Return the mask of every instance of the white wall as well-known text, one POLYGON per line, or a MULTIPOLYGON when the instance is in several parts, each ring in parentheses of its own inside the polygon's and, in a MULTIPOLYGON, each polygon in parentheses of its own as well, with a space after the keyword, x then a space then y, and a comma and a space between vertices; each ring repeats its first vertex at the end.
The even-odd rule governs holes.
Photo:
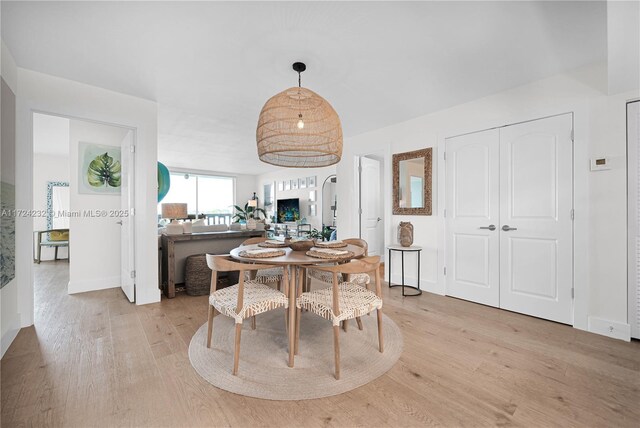
MULTIPOLYGON (((4 354, 18 333, 21 326, 21 309, 18 304, 19 295, 18 288, 26 278, 23 273, 16 268, 16 277, 0 290, 0 330, 1 334, 0 343, 0 357, 4 354)), ((9 88, 16 96, 16 109, 18 92, 17 87, 17 68, 14 59, 2 40, 0 40, 0 71, 2 78, 6 83, 9 88)), ((15 116, 15 110, 12 115, 11 112, 2 112, 3 115, 10 114, 10 116, 15 116)), ((3 139, 6 138, 7 129, 3 129, 3 139)), ((20 178, 18 172, 16 172, 16 182, 20 178)), ((16 165, 19 164, 16 156, 16 165)), ((5 104, 6 99, 1 103, 5 104)), ((6 145, 6 140, 2 142, 6 145)))
MULTIPOLYGON (((120 217, 94 217, 82 215, 70 218, 70 246, 73 258, 70 262, 68 293, 74 293, 119 287, 121 270, 121 226, 116 223, 120 217)), ((79 142, 85 142, 108 146, 121 147, 121 143, 128 133, 128 129, 119 127, 88 122, 74 119, 70 121, 70 210, 75 213, 83 213, 87 211, 118 211, 121 207, 121 198, 119 194, 88 194, 80 193, 79 156, 79 142)))
MULTIPOLYGON (((616 328, 627 328, 626 250, 625 121, 625 101, 638 96, 636 91, 607 97, 607 70, 605 65, 597 64, 585 68, 532 83, 445 110, 347 139, 344 146, 343 160, 338 166, 338 176, 340 184, 339 205, 345 210, 356 210, 357 204, 352 156, 379 150, 397 153, 429 147, 434 147, 433 178, 433 216, 390 216, 391 180, 389 154, 385 163, 386 212, 391 221, 386 223, 386 244, 396 243, 396 227, 400 221, 412 221, 415 229, 415 244, 423 246, 422 267, 423 277, 422 288, 444 295, 445 289, 442 271, 444 260, 440 235, 443 231, 442 208, 438 202, 439 166, 443 162, 439 147, 446 137, 565 112, 574 111, 575 129, 575 194, 576 220, 575 255, 577 262, 574 278, 576 292, 574 326, 586 330, 592 319, 604 320, 616 328), (615 168, 609 171, 593 173, 589 171, 589 157, 610 155, 616 159, 615 168)), ((357 233, 357 224, 352 216, 338 216, 338 228, 350 235, 357 233)), ((414 268, 407 266, 408 281, 415 280, 414 268)))
POLYGON ((640 1, 630 1, 608 0, 607 5, 607 39, 608 71, 608 83, 609 95, 631 90, 637 90, 640 86, 640 1))
MULTIPOLYGON (((300 198, 300 210, 301 218, 306 218, 308 223, 314 228, 321 230, 322 224, 322 209, 323 205, 322 190, 322 186, 326 178, 331 175, 336 174, 336 166, 319 168, 305 168, 299 169, 295 168, 283 169, 257 176, 257 194, 260 198, 260 205, 262 206, 264 197, 263 193, 264 185, 275 182, 275 200, 283 199, 300 198), (316 176, 316 186, 310 188, 278 191, 278 183, 285 180, 297 180, 301 178, 306 178, 312 176, 316 176), (309 205, 316 203, 316 216, 309 216, 309 205), (316 202, 309 202, 309 191, 316 190, 316 202)), ((341 183, 338 181, 338 193, 341 193, 341 183)), ((338 217, 340 217, 340 211, 338 211, 338 217)))
MULTIPOLYGON (((35 212, 41 213, 45 213, 47 209, 47 190, 48 182, 69 182, 70 173, 69 168, 69 156, 35 153, 33 160, 33 208, 35 212)), ((34 231, 43 230, 47 230, 47 218, 43 215, 36 215, 33 219, 33 223, 34 231)), ((41 261, 54 260, 54 248, 50 247, 43 247, 41 250, 41 261)), ((67 248, 60 248, 58 258, 66 258, 68 255, 67 248)), ((68 129, 67 131, 67 141, 68 139, 68 129)))
MULTIPOLYGON (((136 304, 143 304, 160 301, 160 291, 158 287, 156 210, 157 192, 157 106, 155 102, 24 69, 18 68, 17 133, 17 164, 22 166, 17 175, 18 195, 16 203, 19 208, 32 209, 33 172, 32 115, 34 111, 124 126, 135 129, 136 145, 135 165, 136 169, 135 233, 136 243, 136 304)), ((31 237, 34 222, 29 218, 19 218, 17 225, 17 272, 19 284, 18 306, 21 313, 21 326, 27 326, 33 324, 33 295, 31 237)))
POLYGON ((245 204, 253 195, 253 192, 257 192, 256 193, 262 203, 262 196, 260 188, 257 184, 257 175, 234 175, 235 179, 235 203, 243 208, 245 204))

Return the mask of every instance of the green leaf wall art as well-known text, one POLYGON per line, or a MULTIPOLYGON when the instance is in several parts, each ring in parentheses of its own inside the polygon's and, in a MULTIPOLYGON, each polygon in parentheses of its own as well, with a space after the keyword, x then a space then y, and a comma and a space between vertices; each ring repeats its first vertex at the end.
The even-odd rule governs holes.
POLYGON ((121 178, 121 166, 119 161, 114 161, 113 157, 109 156, 108 151, 103 154, 98 156, 91 161, 87 173, 89 184, 94 187, 108 186, 115 187, 119 187, 121 178))
POLYGON ((107 146, 83 142, 79 142, 79 193, 89 194, 93 193, 110 194, 120 194, 122 179, 121 148, 116 146, 107 146))

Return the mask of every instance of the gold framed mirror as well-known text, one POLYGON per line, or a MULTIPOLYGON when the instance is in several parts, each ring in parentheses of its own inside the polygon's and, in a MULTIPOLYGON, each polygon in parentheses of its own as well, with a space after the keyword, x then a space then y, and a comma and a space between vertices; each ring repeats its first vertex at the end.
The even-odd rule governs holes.
POLYGON ((428 148, 409 152, 401 153, 393 155, 393 215, 432 215, 432 148, 428 148))

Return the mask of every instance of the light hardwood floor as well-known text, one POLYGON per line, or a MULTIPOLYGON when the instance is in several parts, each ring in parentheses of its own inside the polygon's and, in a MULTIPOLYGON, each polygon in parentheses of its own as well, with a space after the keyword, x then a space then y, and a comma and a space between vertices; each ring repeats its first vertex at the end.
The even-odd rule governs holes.
POLYGON ((140 308, 128 303, 119 288, 70 296, 65 293, 68 279, 66 262, 44 263, 35 267, 36 297, 35 327, 23 329, 1 361, 1 381, 2 427, 27 426, 271 426, 476 426, 499 425, 540 426, 637 426, 640 419, 640 344, 617 341, 550 322, 427 293, 418 298, 401 298, 399 289, 385 290, 385 313, 400 326, 406 347, 399 362, 386 374, 371 383, 343 395, 311 401, 283 402, 254 399, 227 393, 203 381, 190 366, 187 350, 191 336, 207 318, 206 297, 182 296, 140 308))

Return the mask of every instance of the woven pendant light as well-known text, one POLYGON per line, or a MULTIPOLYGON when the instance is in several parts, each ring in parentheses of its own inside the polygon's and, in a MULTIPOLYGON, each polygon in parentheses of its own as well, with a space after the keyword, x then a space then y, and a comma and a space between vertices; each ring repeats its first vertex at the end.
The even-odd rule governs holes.
POLYGON ((300 86, 300 73, 306 69, 304 63, 293 63, 293 68, 299 75, 299 86, 290 88, 270 98, 265 104, 260 113, 256 133, 257 147, 260 160, 276 166, 300 168, 322 167, 337 164, 341 160, 343 140, 341 124, 338 115, 329 103, 316 93, 300 86))

